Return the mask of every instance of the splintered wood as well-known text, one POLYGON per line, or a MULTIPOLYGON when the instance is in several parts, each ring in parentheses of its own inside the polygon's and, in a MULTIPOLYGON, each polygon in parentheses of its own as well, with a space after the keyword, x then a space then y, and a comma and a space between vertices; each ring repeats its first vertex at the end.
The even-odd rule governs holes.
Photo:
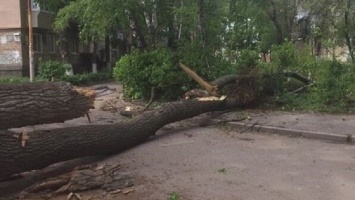
POLYGON ((93 89, 82 87, 74 87, 74 91, 75 90, 80 94, 84 95, 84 96, 88 97, 89 101, 92 105, 92 108, 94 108, 94 103, 96 95, 96 93, 93 89))
POLYGON ((57 195, 68 194, 74 197, 79 192, 95 189, 101 189, 107 192, 127 191, 124 189, 129 189, 133 184, 131 176, 129 173, 124 171, 119 164, 109 165, 110 164, 100 165, 92 164, 94 165, 89 165, 78 167, 72 172, 58 177, 51 178, 35 185, 30 187, 20 194, 21 198, 26 198, 38 193, 51 191, 51 195, 57 195))

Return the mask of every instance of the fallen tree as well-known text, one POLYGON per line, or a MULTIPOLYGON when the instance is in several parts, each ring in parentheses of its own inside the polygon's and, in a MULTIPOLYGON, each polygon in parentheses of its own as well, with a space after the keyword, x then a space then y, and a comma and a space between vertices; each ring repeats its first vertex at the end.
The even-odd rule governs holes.
POLYGON ((135 118, 110 125, 89 125, 49 130, 40 130, 29 133, 24 145, 21 145, 22 141, 15 137, 13 132, 5 130, 0 131, 0 179, 5 178, 13 174, 35 169, 39 169, 54 163, 71 159, 93 155, 115 153, 141 143, 165 125, 177 121, 192 117, 206 112, 230 109, 243 105, 236 101, 229 99, 223 100, 203 101, 191 100, 168 103, 156 110, 146 112, 135 118))
MULTIPOLYGON (((231 98, 219 99, 215 97, 211 99, 187 100, 165 104, 155 110, 145 112, 134 118, 110 125, 89 125, 49 130, 38 130, 28 133, 16 134, 7 130, 0 130, 0 179, 6 178, 14 174, 30 170, 39 169, 43 168, 51 164, 76 158, 94 155, 115 153, 134 146, 141 143, 154 134, 161 128, 167 124, 199 115, 206 112, 218 111, 238 108, 242 108, 246 105, 256 100, 260 89, 261 79, 265 78, 257 73, 245 76, 237 76, 231 75, 223 77, 209 83, 205 81, 185 65, 181 65, 185 72, 200 84, 210 95, 219 96, 219 91, 226 85, 233 83, 233 89, 237 89, 238 95, 230 95, 231 98), (240 90, 243 86, 245 90, 240 90)), ((67 101, 71 102, 73 98, 59 98, 54 102, 63 101, 67 101)), ((68 89, 76 98, 80 97, 80 93, 68 89)), ((27 87, 35 87, 33 86, 22 86, 22 90, 27 87)), ((85 114, 83 109, 80 115, 85 114)), ((55 93, 47 92, 53 95, 55 97, 55 93)), ((60 86, 57 91, 61 91, 60 86)), ((41 101, 41 97, 37 100, 41 101)))
POLYGON ((88 113, 93 106, 94 97, 95 95, 93 91, 87 90, 80 88, 73 88, 69 83, 61 82, 38 82, 40 83, 26 84, 20 84, 0 85, 0 129, 4 129, 21 127, 29 125, 33 125, 49 123, 63 122, 66 120, 77 118, 83 116, 88 113))

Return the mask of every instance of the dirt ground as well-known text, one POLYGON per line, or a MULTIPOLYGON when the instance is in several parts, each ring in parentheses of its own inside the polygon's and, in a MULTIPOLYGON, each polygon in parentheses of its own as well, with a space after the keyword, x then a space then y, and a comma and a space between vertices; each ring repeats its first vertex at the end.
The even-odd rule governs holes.
MULTIPOLYGON (((350 200, 355 198, 355 145, 333 143, 329 142, 299 138, 293 138, 271 134, 265 134, 249 132, 241 133, 226 126, 220 125, 201 127, 194 126, 197 120, 192 120, 176 123, 165 128, 147 142, 124 152, 109 157, 96 163, 101 164, 120 164, 123 172, 131 176, 134 186, 116 194, 108 193, 102 190, 87 191, 79 193, 83 200, 111 200, 115 199, 128 200, 140 199, 145 200, 194 200, 198 199, 209 200, 250 200, 255 199, 276 200, 280 199, 331 200, 350 200), (123 194, 126 190, 128 194, 123 194)), ((99 110, 107 101, 117 105, 122 103, 121 87, 114 83, 110 83, 109 88, 116 88, 116 92, 97 99, 96 108, 91 114, 93 123, 113 123, 124 118, 117 113, 99 110)), ((61 124, 27 127, 27 129, 62 127, 88 123, 86 118, 80 118, 61 124)), ((57 200, 66 199, 68 194, 49 198, 44 194, 28 196, 26 199, 50 199, 57 200)), ((335 128, 331 123, 323 123, 322 128, 335 128)), ((299 114, 299 119, 313 114, 299 114)), ((312 124, 313 117, 307 117, 308 123, 312 124)), ((64 165, 60 164, 48 168, 57 168, 64 165)), ((297 118, 297 114, 293 113, 291 118, 297 118)), ((334 130, 342 129, 338 127, 334 130)))

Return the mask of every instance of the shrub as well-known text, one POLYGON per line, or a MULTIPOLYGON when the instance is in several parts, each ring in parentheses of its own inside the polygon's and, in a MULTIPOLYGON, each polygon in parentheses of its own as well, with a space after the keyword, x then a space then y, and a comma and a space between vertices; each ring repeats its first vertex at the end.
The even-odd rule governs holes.
POLYGON ((313 72, 314 70, 313 79, 316 84, 309 88, 307 93, 301 94, 294 94, 286 93, 280 94, 281 98, 287 103, 287 107, 293 109, 302 109, 315 111, 338 112, 346 112, 354 110, 352 107, 355 101, 355 73, 355 65, 348 63, 342 63, 335 60, 319 60, 316 65, 313 65, 313 72))
POLYGON ((282 74, 283 72, 288 71, 295 72, 299 74, 304 76, 308 76, 314 80, 316 72, 317 60, 313 57, 311 52, 309 48, 297 49, 293 43, 289 42, 286 42, 280 45, 273 45, 271 49, 271 62, 269 63, 262 62, 258 65, 261 70, 262 68, 263 74, 272 75, 273 77, 272 81, 276 84, 275 87, 276 87, 274 92, 280 93, 285 92, 291 90, 299 84, 296 80, 286 79, 282 74))
POLYGON ((180 95, 188 89, 197 87, 197 84, 177 66, 181 62, 185 64, 207 81, 213 80, 223 75, 231 74, 236 72, 236 66, 229 63, 221 55, 205 50, 199 44, 186 44, 181 46, 174 52, 169 51, 167 48, 157 48, 156 50, 148 52, 140 52, 136 51, 128 55, 121 58, 116 64, 114 75, 115 79, 123 83, 125 95, 133 99, 142 98, 150 98, 151 87, 166 86, 161 89, 160 97, 166 100, 173 99, 180 95))
POLYGON ((46 61, 41 61, 39 62, 38 71, 38 77, 49 80, 49 79, 53 78, 57 78, 57 79, 65 75, 66 68, 65 65, 58 61, 50 60, 46 61))
POLYGON ((117 63, 114 70, 114 78, 122 83, 124 88, 124 94, 133 99, 144 98, 149 98, 152 86, 153 87, 171 85, 170 87, 164 87, 160 95, 164 98, 168 99, 175 98, 177 94, 182 94, 183 88, 178 84, 173 84, 183 82, 187 80, 186 75, 181 72, 173 63, 171 53, 167 49, 159 48, 158 49, 150 52, 140 52, 136 51, 129 55, 122 57, 117 63))
POLYGON ((243 71, 248 70, 255 69, 259 64, 260 57, 258 52, 254 50, 244 49, 246 50, 241 50, 237 58, 237 66, 238 70, 242 70, 243 71))
POLYGON ((312 93, 313 97, 318 101, 323 103, 325 106, 330 107, 335 106, 340 107, 344 107, 348 103, 354 101, 354 86, 355 82, 354 69, 354 65, 347 63, 342 63, 335 61, 325 61, 319 62, 317 69, 316 79, 317 83, 316 87, 313 88, 312 93))

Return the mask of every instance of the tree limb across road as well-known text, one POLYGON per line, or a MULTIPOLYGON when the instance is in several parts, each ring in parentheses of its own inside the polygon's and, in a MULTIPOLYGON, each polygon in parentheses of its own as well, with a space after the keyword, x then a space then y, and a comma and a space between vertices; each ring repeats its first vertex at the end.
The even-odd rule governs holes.
POLYGON ((146 112, 140 115, 135 118, 110 125, 89 125, 48 130, 38 130, 28 133, 28 138, 24 147, 16 136, 12 132, 5 130, 0 131, 0 180, 17 173, 37 169, 43 168, 51 164, 76 158, 101 154, 109 154, 118 152, 141 143, 149 137, 154 134, 162 127, 167 124, 177 121, 193 117, 206 112, 224 110, 235 108, 243 105, 233 100, 229 99, 225 100, 202 101, 192 100, 168 103, 156 110, 146 112))

